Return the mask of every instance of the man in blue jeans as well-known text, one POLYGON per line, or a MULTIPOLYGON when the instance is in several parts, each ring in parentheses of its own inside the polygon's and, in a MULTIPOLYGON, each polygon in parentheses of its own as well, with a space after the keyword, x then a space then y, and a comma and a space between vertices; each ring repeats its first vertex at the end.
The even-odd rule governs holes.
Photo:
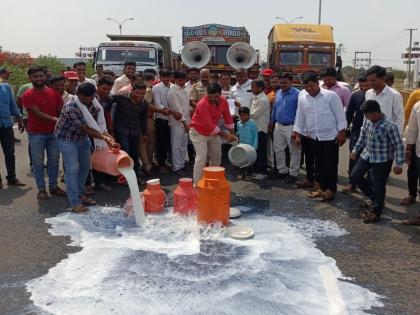
POLYGON ((81 83, 77 89, 77 96, 71 101, 65 104, 56 126, 55 133, 64 162, 65 176, 65 180, 68 198, 73 212, 82 213, 88 210, 84 205, 94 205, 95 201, 89 198, 84 192, 85 183, 90 170, 91 160, 91 142, 89 137, 104 140, 108 146, 113 147, 118 146, 113 139, 108 133, 99 131, 87 125, 92 118, 98 114, 98 108, 93 105, 96 90, 95 86, 89 83, 81 83), (82 106, 86 106, 88 113, 82 111, 82 106))
POLYGON ((380 220, 380 217, 384 207, 384 203, 386 192, 386 184, 394 158, 396 164, 393 169, 394 174, 398 175, 402 173, 402 166, 404 162, 404 148, 398 127, 395 123, 389 120, 381 110, 379 103, 375 100, 367 100, 362 104, 361 109, 367 120, 363 127, 359 138, 351 154, 351 160, 358 160, 352 171, 351 176, 352 182, 359 187, 362 192, 371 200, 372 204, 365 203, 365 212, 363 215, 364 223, 372 223, 380 220), (368 173, 368 180, 363 176, 368 173))
POLYGON ((47 156, 47 168, 49 180, 49 191, 51 195, 65 196, 65 192, 57 185, 57 181, 59 168, 59 160, 60 154, 58 148, 57 142, 54 136, 54 129, 59 115, 63 105, 62 97, 54 90, 46 86, 47 80, 47 70, 45 67, 33 66, 28 70, 28 75, 33 87, 27 90, 21 97, 22 105, 28 110, 28 116, 27 129, 32 161, 32 170, 34 174, 38 191, 37 199, 42 200, 49 199, 44 178, 44 165, 45 151, 47 156))
MULTIPOLYGON (((359 138, 364 119, 364 116, 360 108, 365 101, 365 92, 371 88, 370 83, 367 79, 366 75, 362 75, 358 77, 359 89, 355 91, 351 95, 350 100, 346 112, 346 117, 348 125, 351 129, 349 140, 349 149, 351 153, 359 138)), ((358 160, 349 159, 349 167, 348 171, 349 177, 349 184, 341 190, 344 193, 353 193, 356 189, 355 185, 351 181, 350 176, 355 165, 358 160)))
MULTIPOLYGON (((24 186, 26 185, 16 178, 15 165, 14 136, 12 115, 18 119, 20 133, 24 131, 22 118, 14 99, 10 85, 6 82, 0 82, 0 143, 5 157, 5 161, 7 172, 7 182, 9 186, 24 186)), ((3 188, 2 180, 0 175, 0 189, 3 188)))

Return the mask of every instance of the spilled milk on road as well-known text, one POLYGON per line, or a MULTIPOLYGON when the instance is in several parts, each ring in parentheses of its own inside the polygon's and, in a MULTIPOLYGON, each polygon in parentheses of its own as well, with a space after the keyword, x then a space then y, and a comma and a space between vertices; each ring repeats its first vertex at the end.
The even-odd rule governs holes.
POLYGON ((343 310, 349 314, 360 314, 374 306, 381 306, 379 295, 345 280, 333 259, 324 255, 314 244, 314 237, 334 236, 338 237, 346 233, 333 222, 327 221, 300 219, 290 220, 284 217, 268 217, 241 209, 243 216, 235 222, 252 227, 255 231, 255 238, 246 241, 234 240, 224 236, 225 229, 220 225, 201 231, 195 217, 182 217, 172 213, 147 216, 144 226, 136 226, 133 220, 125 217, 122 210, 117 208, 94 207, 85 215, 65 213, 46 220, 52 225, 50 232, 54 235, 70 235, 73 246, 80 246, 81 250, 68 256, 43 276, 28 283, 27 288, 35 305, 45 311, 56 314, 131 314, 343 314, 343 310), (336 299, 338 291, 341 304, 337 307, 336 299), (328 275, 327 287, 323 273, 328 275), (335 291, 328 291, 331 286, 335 291))

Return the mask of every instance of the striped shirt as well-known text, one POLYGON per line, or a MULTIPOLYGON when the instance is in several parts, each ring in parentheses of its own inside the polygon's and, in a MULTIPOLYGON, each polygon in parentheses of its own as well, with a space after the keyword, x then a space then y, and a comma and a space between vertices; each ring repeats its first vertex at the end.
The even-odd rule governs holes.
MULTIPOLYGON (((81 142, 85 140, 87 136, 82 130, 81 127, 86 124, 86 122, 82 113, 82 112, 78 106, 74 101, 70 101, 64 105, 63 109, 56 125, 54 134, 57 139, 64 141, 68 141, 81 142)), ((94 106, 89 106, 88 109, 92 115, 95 120, 97 118, 98 110, 94 106)))
POLYGON ((367 120, 362 130, 358 141, 353 150, 354 153, 360 154, 361 158, 370 163, 381 163, 389 161, 395 158, 396 166, 402 166, 404 162, 404 148, 401 136, 400 135, 398 127, 395 123, 389 120, 385 117, 375 123, 373 123, 367 120))

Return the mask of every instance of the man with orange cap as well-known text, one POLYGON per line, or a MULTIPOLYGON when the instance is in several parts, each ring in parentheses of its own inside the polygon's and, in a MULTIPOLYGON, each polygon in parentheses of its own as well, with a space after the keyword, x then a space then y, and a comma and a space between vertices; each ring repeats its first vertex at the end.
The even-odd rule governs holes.
POLYGON ((269 98, 271 106, 274 102, 275 95, 275 91, 273 89, 270 84, 270 77, 274 75, 274 71, 270 68, 266 68, 261 71, 262 80, 263 78, 266 87, 265 88, 265 93, 269 98))
MULTIPOLYGON (((274 71, 270 68, 266 68, 261 71, 261 75, 265 83, 265 91, 264 91, 268 98, 270 103, 270 118, 272 113, 274 102, 275 102, 276 92, 279 88, 275 89, 273 87, 271 84, 271 78, 275 75, 274 71)), ((273 136, 271 132, 270 133, 267 138, 267 165, 270 169, 274 170, 275 163, 274 160, 273 136)))
POLYGON ((76 71, 67 71, 63 73, 66 80, 65 88, 66 92, 70 95, 75 95, 77 86, 78 86, 79 80, 79 79, 78 75, 76 71))

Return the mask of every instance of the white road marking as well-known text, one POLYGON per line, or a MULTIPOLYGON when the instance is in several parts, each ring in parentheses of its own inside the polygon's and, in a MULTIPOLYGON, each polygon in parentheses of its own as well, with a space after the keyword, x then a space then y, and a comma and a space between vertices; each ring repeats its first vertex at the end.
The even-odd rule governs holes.
POLYGON ((339 287, 338 289, 337 281, 336 277, 328 265, 321 265, 318 269, 328 297, 330 301, 330 315, 348 315, 348 313, 344 302, 339 287))

